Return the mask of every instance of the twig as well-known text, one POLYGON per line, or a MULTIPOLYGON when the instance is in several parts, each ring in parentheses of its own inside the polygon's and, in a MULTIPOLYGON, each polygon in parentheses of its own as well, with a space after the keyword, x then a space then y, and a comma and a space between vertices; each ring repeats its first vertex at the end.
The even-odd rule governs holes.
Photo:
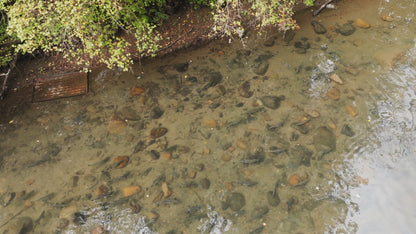
POLYGON ((329 0, 327 1, 317 10, 313 13, 314 16, 318 15, 327 5, 333 1, 334 0, 329 0))
POLYGON ((0 76, 5 76, 0 92, 0 100, 3 100, 5 96, 7 80, 8 80, 11 71, 15 66, 15 64, 17 60, 17 56, 15 55, 12 62, 10 63, 10 67, 8 69, 7 73, 0 74, 2 75, 0 76))

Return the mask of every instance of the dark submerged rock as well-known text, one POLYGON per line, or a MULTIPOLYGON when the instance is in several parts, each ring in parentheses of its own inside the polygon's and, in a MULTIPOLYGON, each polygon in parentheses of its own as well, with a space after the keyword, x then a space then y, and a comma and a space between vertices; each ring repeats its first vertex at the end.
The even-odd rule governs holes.
POLYGON ((249 98, 253 95, 253 91, 250 91, 250 81, 246 81, 242 83, 239 88, 239 92, 240 96, 247 98, 249 98))
POLYGON ((316 131, 316 132, 313 138, 313 143, 315 148, 317 152, 317 156, 320 157, 336 149, 336 138, 333 132, 326 127, 319 127, 316 131))
POLYGON ((347 136, 352 137, 356 134, 355 133, 352 129, 348 124, 344 124, 341 131, 341 134, 343 134, 347 136))
POLYGON ((226 200, 226 206, 227 204, 229 208, 234 211, 238 211, 243 207, 244 207, 246 202, 245 199, 244 195, 240 193, 236 192, 229 194, 226 200))
POLYGON ((356 29, 353 25, 352 22, 351 22, 343 24, 343 25, 337 30, 340 34, 344 36, 348 36, 354 33, 356 29))
POLYGON ((313 151, 312 151, 306 147, 300 144, 298 144, 294 146, 294 147, 290 149, 290 162, 292 165, 292 166, 296 168, 302 165, 309 167, 310 165, 310 161, 313 154, 313 151))
POLYGON ((271 109, 275 109, 279 108, 281 101, 285 100, 285 96, 281 95, 282 96, 263 96, 261 99, 262 102, 264 106, 271 109))
POLYGON ((311 23, 315 32, 315 33, 320 34, 325 34, 327 31, 325 27, 321 24, 318 22, 314 20, 312 21, 311 22, 311 23))
POLYGON ((157 127, 159 128, 155 128, 151 130, 150 137, 154 139, 157 138, 164 136, 168 131, 168 129, 163 127, 157 127))
POLYGON ((219 72, 210 72, 205 76, 205 80, 209 81, 208 82, 202 89, 203 90, 205 90, 211 87, 213 87, 215 86, 222 81, 222 74, 219 72))

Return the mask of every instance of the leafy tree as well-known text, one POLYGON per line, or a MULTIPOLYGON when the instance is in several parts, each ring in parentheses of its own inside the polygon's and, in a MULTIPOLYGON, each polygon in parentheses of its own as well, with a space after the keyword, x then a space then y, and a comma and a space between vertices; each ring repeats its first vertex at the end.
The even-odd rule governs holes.
POLYGON ((164 7, 167 2, 176 2, 201 6, 212 6, 215 24, 213 31, 227 36, 237 35, 242 37, 244 30, 243 25, 245 20, 254 18, 256 27, 263 27, 269 25, 278 25, 279 29, 284 31, 297 28, 296 22, 292 19, 294 4, 302 2, 309 5, 315 0, 175 0, 27 0, 0 0, 0 11, 3 17, 0 27, 0 44, 10 40, 19 42, 2 59, 0 66, 6 64, 15 53, 34 53, 38 51, 51 54, 58 53, 63 54, 69 61, 79 64, 88 69, 92 60, 104 63, 110 68, 115 67, 120 67, 126 70, 132 62, 132 55, 129 51, 138 51, 137 56, 152 56, 158 51, 158 42, 161 37, 155 29, 160 20, 165 19, 164 7), (134 35, 133 40, 127 40, 123 35, 134 35))

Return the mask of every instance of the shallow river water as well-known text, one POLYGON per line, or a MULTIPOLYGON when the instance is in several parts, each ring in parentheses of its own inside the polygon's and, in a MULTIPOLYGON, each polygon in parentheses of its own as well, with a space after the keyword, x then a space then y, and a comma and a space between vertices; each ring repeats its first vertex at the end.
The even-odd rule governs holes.
POLYGON ((131 72, 102 69, 93 70, 89 75, 89 91, 87 95, 44 102, 32 103, 2 111, 0 120, 0 233, 129 233, 413 233, 416 229, 416 157, 416 134, 414 114, 416 110, 416 27, 415 20, 416 4, 414 0, 339 1, 336 9, 326 9, 315 18, 310 11, 299 13, 300 31, 283 35, 272 29, 261 34, 249 31, 243 45, 240 41, 216 41, 200 48, 181 52, 134 66, 131 72), (320 23, 327 32, 318 34, 320 23))

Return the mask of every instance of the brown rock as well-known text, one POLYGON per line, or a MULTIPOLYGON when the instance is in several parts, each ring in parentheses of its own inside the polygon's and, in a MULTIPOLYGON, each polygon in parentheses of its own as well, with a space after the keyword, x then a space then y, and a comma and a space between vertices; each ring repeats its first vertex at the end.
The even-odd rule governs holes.
POLYGON ((288 180, 289 185, 294 186, 298 184, 299 184, 299 183, 301 180, 300 176, 296 174, 295 174, 291 176, 290 176, 288 180))
POLYGON ((123 189, 123 195, 124 197, 128 197, 136 194, 141 191, 141 187, 136 185, 132 185, 134 186, 128 186, 124 188, 123 189))
POLYGON ((158 219, 160 215, 157 213, 153 211, 151 211, 147 216, 148 219, 154 220, 158 219))
POLYGON ((242 141, 238 140, 236 143, 237 147, 244 150, 248 149, 248 147, 246 143, 242 141))
POLYGON ((335 82, 342 85, 343 83, 343 82, 339 76, 336 74, 334 73, 330 75, 330 79, 335 82))
POLYGON ((168 186, 167 182, 163 182, 161 188, 163 193, 163 197, 165 198, 169 197, 172 193, 172 192, 168 186))
POLYGON ((233 188, 233 187, 232 183, 228 182, 225 182, 224 185, 227 190, 232 190, 233 188))
POLYGON ((223 161, 227 162, 231 160, 231 155, 227 153, 224 153, 221 158, 222 158, 223 161))
POLYGON ((167 159, 165 160, 170 160, 172 158, 172 154, 169 152, 165 152, 162 154, 162 158, 167 159))
POLYGON ((203 124, 208 127, 216 127, 218 125, 216 120, 212 119, 206 119, 202 121, 203 124))
POLYGON ((107 129, 109 133, 114 135, 118 134, 122 132, 126 125, 125 121, 114 119, 110 121, 107 129))
POLYGON ((159 128, 155 128, 151 130, 150 137, 154 139, 157 138, 164 136, 168 131, 168 129, 163 127, 157 127, 159 128))
POLYGON ((340 97, 340 92, 337 88, 333 87, 328 91, 327 95, 330 99, 334 100, 338 100, 340 97))
POLYGON ((306 112, 308 113, 307 114, 311 117, 316 118, 320 116, 320 113, 318 111, 314 110, 310 110, 306 112))
POLYGON ((345 109, 349 115, 350 114, 353 118, 354 117, 358 115, 358 111, 357 108, 354 107, 350 105, 345 105, 345 109))
POLYGON ((133 96, 139 96, 141 94, 145 91, 143 88, 137 87, 133 87, 135 88, 130 89, 130 94, 133 96))
POLYGON ((388 15, 383 15, 382 18, 383 21, 392 22, 393 21, 393 17, 388 15))
POLYGON ((188 171, 188 176, 193 179, 196 177, 197 173, 196 171, 190 171, 189 173, 188 171))
POLYGON ((370 24, 365 21, 366 20, 361 19, 357 19, 354 24, 355 26, 366 29, 369 28, 370 28, 370 24))

